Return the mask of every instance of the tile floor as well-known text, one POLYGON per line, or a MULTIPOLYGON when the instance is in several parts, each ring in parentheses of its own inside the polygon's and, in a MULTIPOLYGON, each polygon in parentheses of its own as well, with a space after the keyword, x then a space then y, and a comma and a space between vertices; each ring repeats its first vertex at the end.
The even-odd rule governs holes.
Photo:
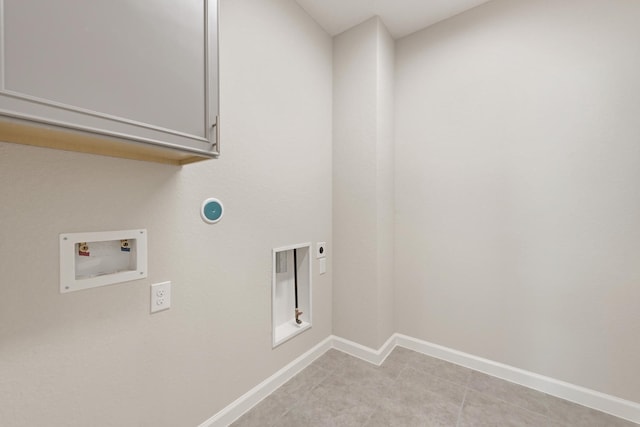
POLYGON ((453 427, 474 426, 579 426, 610 427, 638 425, 564 400, 400 347, 396 347, 383 364, 378 367, 335 350, 330 350, 236 421, 232 426, 279 426, 449 426, 453 427))

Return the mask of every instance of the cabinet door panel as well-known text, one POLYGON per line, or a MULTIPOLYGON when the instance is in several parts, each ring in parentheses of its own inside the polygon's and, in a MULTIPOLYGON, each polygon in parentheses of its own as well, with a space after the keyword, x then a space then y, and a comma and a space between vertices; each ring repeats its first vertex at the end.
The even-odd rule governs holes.
POLYGON ((137 123, 145 127, 185 134, 197 138, 207 138, 206 75, 205 0, 120 0, 98 1, 74 0, 4 0, 4 90, 26 98, 68 109, 86 112, 118 121, 137 123))

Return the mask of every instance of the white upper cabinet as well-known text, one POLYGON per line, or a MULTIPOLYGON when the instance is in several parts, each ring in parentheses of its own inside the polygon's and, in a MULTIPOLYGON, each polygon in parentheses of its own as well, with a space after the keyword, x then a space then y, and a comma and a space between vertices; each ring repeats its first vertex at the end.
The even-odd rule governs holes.
MULTIPOLYGON (((218 9, 216 0, 120 0, 98 1, 74 0, 0 0, 0 118, 3 122, 31 126, 44 126, 53 131, 62 129, 139 143, 152 147, 170 148, 195 157, 215 157, 219 154, 218 128, 218 9)), ((93 139, 90 144, 101 144, 101 139, 93 139)))

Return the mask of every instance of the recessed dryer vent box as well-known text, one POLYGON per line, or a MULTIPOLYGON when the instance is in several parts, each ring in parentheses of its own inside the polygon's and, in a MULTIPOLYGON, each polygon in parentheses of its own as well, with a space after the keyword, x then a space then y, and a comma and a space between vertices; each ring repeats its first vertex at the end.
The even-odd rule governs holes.
POLYGON ((70 233, 60 235, 60 292, 64 293, 145 278, 147 277, 147 231, 143 229, 106 232, 70 233))
POLYGON ((306 243, 273 249, 272 309, 272 317, 273 327, 272 332, 274 348, 297 335, 310 328, 312 323, 311 302, 311 260, 312 256, 310 243, 306 243))

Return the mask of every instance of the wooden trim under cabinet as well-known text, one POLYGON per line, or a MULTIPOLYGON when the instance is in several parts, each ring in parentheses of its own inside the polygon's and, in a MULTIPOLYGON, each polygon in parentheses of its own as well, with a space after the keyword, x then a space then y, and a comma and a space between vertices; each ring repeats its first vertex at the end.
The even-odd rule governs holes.
POLYGON ((195 154, 143 143, 134 142, 96 135, 79 131, 65 130, 45 125, 34 124, 34 125, 17 122, 0 120, 0 141, 55 149, 93 154, 112 157, 154 162, 175 165, 183 165, 209 159, 212 157, 193 155, 195 154))

